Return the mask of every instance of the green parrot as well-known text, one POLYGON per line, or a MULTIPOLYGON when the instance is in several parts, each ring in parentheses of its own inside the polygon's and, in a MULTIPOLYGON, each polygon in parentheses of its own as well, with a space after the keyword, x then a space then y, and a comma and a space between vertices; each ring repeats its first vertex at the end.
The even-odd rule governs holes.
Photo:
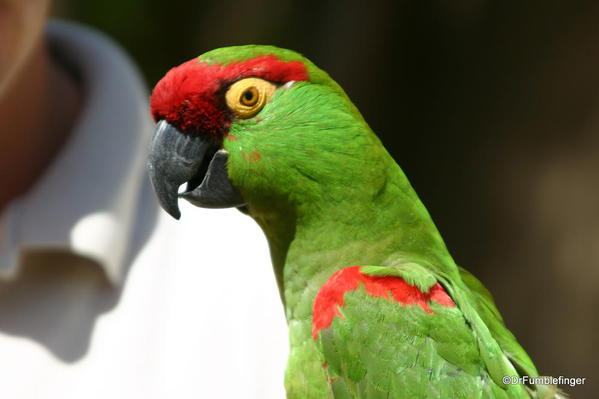
POLYGON ((157 84, 151 95, 151 112, 157 124, 148 162, 149 175, 162 207, 175 218, 179 218, 178 198, 183 198, 198 206, 212 208, 236 207, 253 218, 265 232, 288 324, 290 348, 285 384, 288 398, 563 398, 555 386, 533 379, 539 375, 532 361, 505 325, 490 294, 476 278, 454 262, 430 216, 397 163, 391 157, 341 87, 330 76, 299 53, 271 46, 250 45, 215 49, 170 70, 157 84))

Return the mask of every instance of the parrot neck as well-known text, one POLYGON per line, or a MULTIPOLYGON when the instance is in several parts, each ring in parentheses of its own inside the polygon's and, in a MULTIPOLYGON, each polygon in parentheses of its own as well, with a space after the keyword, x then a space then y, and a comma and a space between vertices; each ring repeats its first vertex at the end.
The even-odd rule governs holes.
POLYGON ((358 168, 364 171, 346 169, 347 174, 352 176, 352 182, 339 182, 320 188, 324 184, 314 184, 310 191, 311 199, 295 205, 282 201, 271 201, 269 207, 254 208, 251 214, 264 231, 269 243, 273 265, 285 309, 290 339, 290 353, 286 381, 287 390, 292 390, 297 381, 326 381, 317 348, 312 336, 312 309, 315 296, 327 279, 337 271, 345 267, 370 265, 393 266, 406 261, 417 262, 451 275, 457 274, 458 270, 432 220, 400 168, 383 148, 372 162, 378 163, 376 168, 358 168), (377 176, 372 170, 381 170, 377 176))
POLYGON ((450 274, 458 270, 428 213, 398 165, 385 151, 387 165, 382 180, 376 177, 361 185, 357 184, 352 187, 340 186, 337 193, 329 187, 326 194, 320 202, 309 201, 310 206, 277 205, 281 208, 267 214, 253 215, 264 231, 269 243, 273 265, 282 298, 286 308, 288 320, 310 320, 312 301, 319 287, 336 271, 347 266, 360 265, 383 265, 392 266, 401 260, 423 262, 450 274), (369 184, 376 179, 377 184, 369 184))
POLYGON ((253 215, 264 231, 269 242, 274 269, 285 308, 290 340, 290 354, 287 372, 287 388, 292 390, 299 374, 305 381, 327 381, 320 366, 318 350, 312 335, 312 309, 314 299, 319 289, 332 274, 343 267, 370 265, 393 266, 402 261, 422 262, 451 275, 457 272, 457 268, 430 217, 398 165, 388 155, 388 166, 380 183, 373 186, 365 185, 354 190, 346 186, 341 188, 339 193, 327 191, 327 199, 305 208, 279 205, 279 210, 267 214, 253 215), (329 198, 339 198, 335 202, 329 198))

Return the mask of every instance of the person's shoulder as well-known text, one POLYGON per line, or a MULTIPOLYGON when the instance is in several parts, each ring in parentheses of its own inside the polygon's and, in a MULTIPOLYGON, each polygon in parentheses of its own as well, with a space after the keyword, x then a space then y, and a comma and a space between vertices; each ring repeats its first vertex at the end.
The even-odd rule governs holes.
POLYGON ((155 227, 159 208, 150 187, 145 167, 149 142, 155 126, 148 111, 148 91, 141 74, 131 59, 121 47, 102 33, 76 23, 52 20, 48 23, 45 32, 52 59, 72 74, 81 89, 81 104, 79 113, 67 140, 34 188, 20 202, 21 211, 28 216, 19 220, 19 228, 24 238, 20 247, 65 248, 73 253, 92 258, 102 264, 111 280, 120 281, 129 254, 138 251, 155 227), (63 241, 55 237, 66 237, 63 241))

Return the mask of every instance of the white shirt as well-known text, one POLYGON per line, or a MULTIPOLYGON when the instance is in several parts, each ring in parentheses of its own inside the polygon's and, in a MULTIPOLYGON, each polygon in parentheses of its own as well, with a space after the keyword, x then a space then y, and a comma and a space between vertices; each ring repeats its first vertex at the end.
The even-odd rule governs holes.
POLYGON ((158 207, 145 170, 148 145, 154 126, 148 115, 147 94, 137 72, 122 51, 98 33, 71 23, 51 22, 47 33, 57 53, 75 67, 83 80, 85 104, 71 138, 46 173, 26 195, 12 202, 0 217, 0 398, 71 398, 284 398, 283 378, 288 349, 286 326, 266 242, 256 223, 236 210, 205 210, 181 203, 182 219, 177 223, 158 207))

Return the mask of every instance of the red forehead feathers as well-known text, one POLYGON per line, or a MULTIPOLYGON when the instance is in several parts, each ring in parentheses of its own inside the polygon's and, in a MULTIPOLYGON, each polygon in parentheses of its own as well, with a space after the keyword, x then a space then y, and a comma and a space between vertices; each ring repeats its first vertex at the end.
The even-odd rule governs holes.
POLYGON ((171 69, 158 83, 153 90, 150 102, 152 116, 156 121, 165 119, 180 129, 191 133, 200 132, 216 137, 222 134, 229 126, 229 116, 221 93, 223 88, 233 82, 246 77, 257 77, 277 83, 284 83, 290 81, 303 81, 308 80, 308 74, 305 65, 299 61, 282 61, 273 55, 267 55, 241 62, 237 62, 226 65, 202 63, 196 58, 171 69))

